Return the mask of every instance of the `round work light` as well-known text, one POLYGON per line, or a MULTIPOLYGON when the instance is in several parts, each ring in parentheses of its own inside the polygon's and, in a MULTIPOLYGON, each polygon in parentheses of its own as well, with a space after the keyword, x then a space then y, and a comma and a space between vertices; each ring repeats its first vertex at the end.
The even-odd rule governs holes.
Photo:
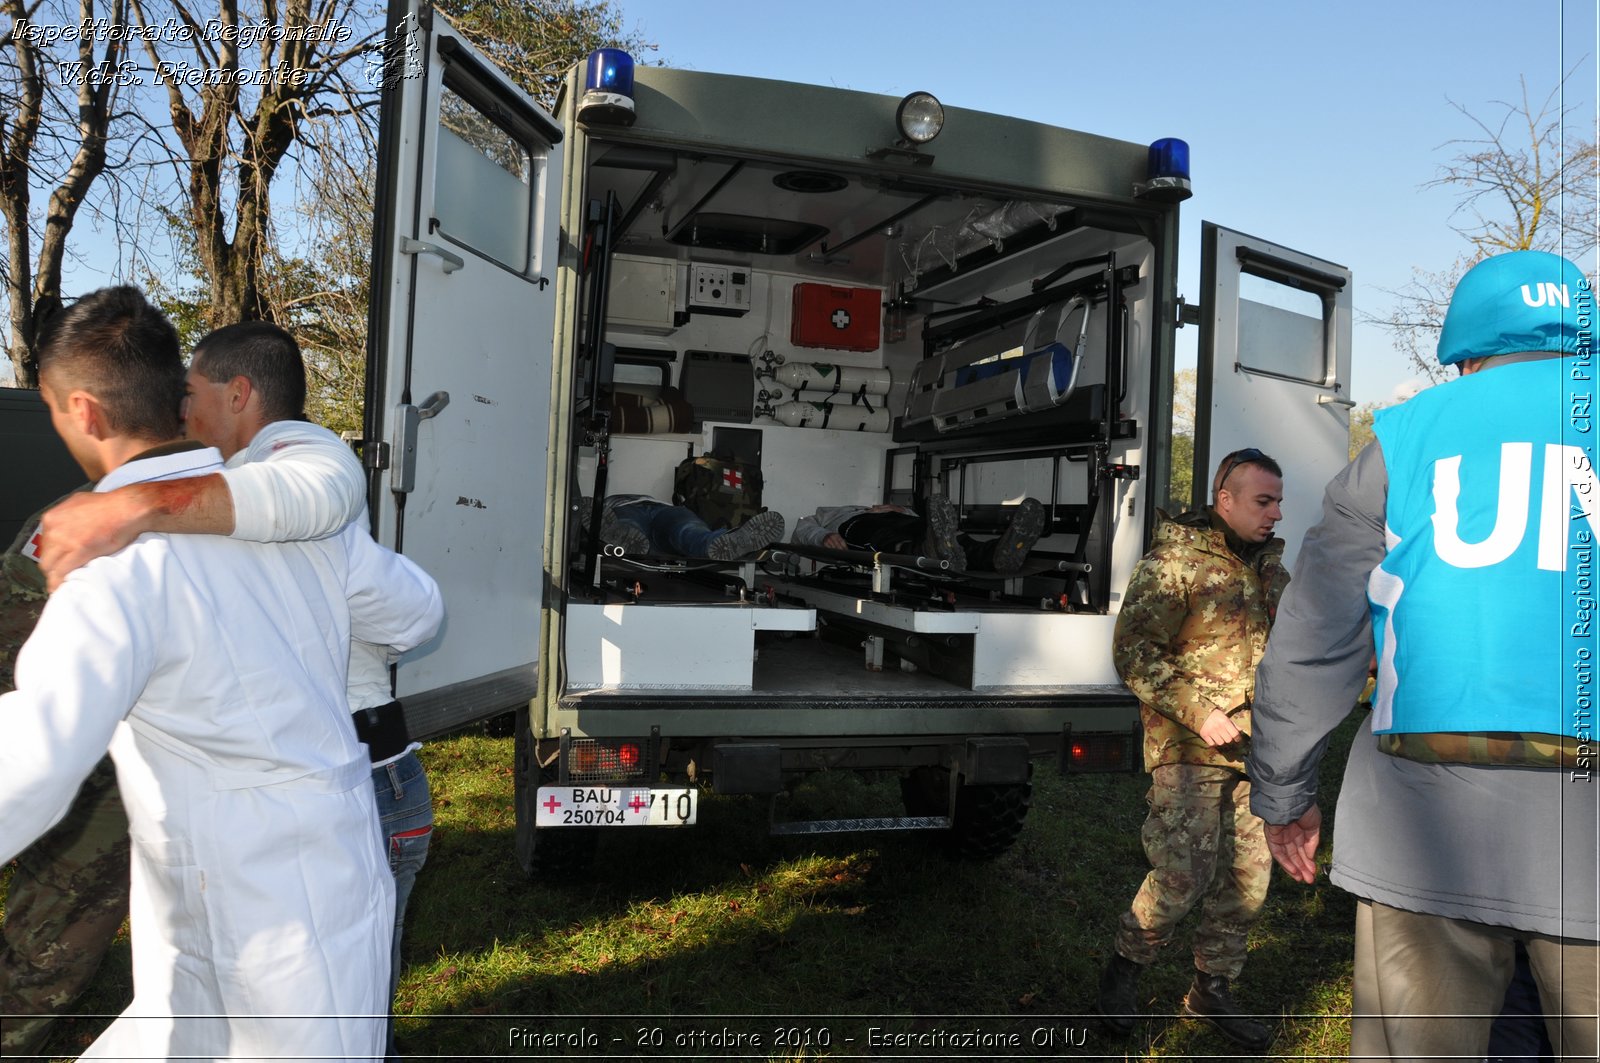
POLYGON ((932 141, 942 130, 945 115, 942 105, 930 92, 915 92, 904 97, 897 108, 896 119, 900 131, 905 140, 913 144, 920 145, 932 141))

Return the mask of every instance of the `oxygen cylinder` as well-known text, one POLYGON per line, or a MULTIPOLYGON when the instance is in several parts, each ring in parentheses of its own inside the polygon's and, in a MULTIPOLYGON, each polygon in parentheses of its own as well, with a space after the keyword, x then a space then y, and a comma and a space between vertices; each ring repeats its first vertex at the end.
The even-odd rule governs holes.
POLYGON ((891 372, 885 368, 845 366, 829 363, 788 363, 773 369, 773 379, 791 388, 824 394, 857 393, 876 395, 888 395, 892 381, 891 372))
POLYGON ((796 402, 778 405, 766 414, 785 425, 793 427, 826 428, 837 430, 885 432, 889 430, 891 419, 887 410, 881 406, 873 408, 846 402, 796 402))
POLYGON ((858 393, 840 394, 836 395, 825 391, 814 391, 776 387, 766 387, 757 392, 757 400, 770 404, 779 404, 789 402, 851 404, 861 405, 869 409, 887 405, 888 395, 858 393))

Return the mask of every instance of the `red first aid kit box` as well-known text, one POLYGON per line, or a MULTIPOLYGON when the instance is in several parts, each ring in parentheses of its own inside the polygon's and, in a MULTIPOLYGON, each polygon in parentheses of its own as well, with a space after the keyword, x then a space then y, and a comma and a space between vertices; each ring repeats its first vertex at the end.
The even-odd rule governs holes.
POLYGON ((794 286, 791 331, 791 342, 796 346, 855 351, 875 351, 880 345, 881 295, 879 289, 840 287, 817 283, 801 283, 794 286))

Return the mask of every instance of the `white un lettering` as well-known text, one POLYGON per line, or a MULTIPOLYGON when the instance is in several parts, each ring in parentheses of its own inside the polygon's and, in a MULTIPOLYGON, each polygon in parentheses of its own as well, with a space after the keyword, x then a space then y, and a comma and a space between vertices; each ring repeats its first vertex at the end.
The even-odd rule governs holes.
POLYGON ((1522 300, 1527 306, 1537 308, 1547 304, 1553 306, 1559 302, 1563 308, 1570 308, 1570 296, 1566 284, 1558 285, 1553 282, 1544 282, 1533 286, 1533 292, 1527 284, 1521 286, 1522 300))
MULTIPOLYGON (((1523 542, 1529 520, 1533 443, 1524 442, 1502 443, 1495 526, 1485 539, 1469 544, 1459 537, 1460 454, 1434 462, 1434 544, 1438 558, 1456 568, 1479 568, 1498 564, 1512 555, 1523 542)), ((1537 568, 1550 571, 1565 571, 1569 522, 1582 518, 1593 532, 1600 532, 1596 519, 1596 505, 1600 492, 1594 468, 1583 448, 1549 443, 1544 446, 1544 466, 1539 499, 1537 568)))

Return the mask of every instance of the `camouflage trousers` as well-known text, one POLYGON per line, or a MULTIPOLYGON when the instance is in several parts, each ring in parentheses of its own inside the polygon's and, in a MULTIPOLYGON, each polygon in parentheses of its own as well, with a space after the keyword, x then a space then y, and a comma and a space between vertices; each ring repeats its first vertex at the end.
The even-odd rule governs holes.
POLYGON ((1188 764, 1169 764, 1155 767, 1147 800, 1150 810, 1141 837, 1151 867, 1128 911, 1121 916, 1115 944, 1120 955, 1141 964, 1150 964, 1172 937, 1177 925, 1198 904, 1202 910, 1193 945, 1196 968, 1209 974, 1235 979, 1244 965, 1247 934, 1264 906, 1272 865, 1262 821, 1249 811, 1250 781, 1231 768, 1188 764))
POLYGON ((37 1054, 55 1014, 69 1007, 93 977, 128 912, 129 852, 128 825, 110 760, 104 758, 88 776, 64 819, 18 856, 7 895, 0 965, 0 1051, 5 1056, 37 1054))

